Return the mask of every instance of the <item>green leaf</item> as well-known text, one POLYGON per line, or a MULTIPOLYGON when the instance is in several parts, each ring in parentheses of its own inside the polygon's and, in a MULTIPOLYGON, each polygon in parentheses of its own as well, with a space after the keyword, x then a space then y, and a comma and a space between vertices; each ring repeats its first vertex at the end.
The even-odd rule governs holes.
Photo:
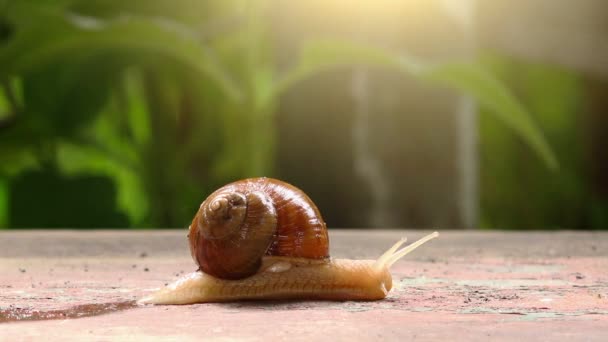
POLYGON ((556 170, 559 165, 556 157, 541 131, 537 128, 530 115, 521 104, 498 79, 485 70, 481 65, 469 64, 445 64, 430 68, 421 76, 433 82, 449 86, 457 90, 467 93, 477 100, 482 105, 489 109, 489 113, 493 114, 506 125, 517 133, 529 146, 533 148, 549 169, 556 170))
MULTIPOLYGON (((141 121, 133 122, 130 117, 120 110, 121 106, 132 108, 131 98, 127 95, 127 99, 123 99, 118 96, 113 96, 96 120, 83 131, 81 137, 72 137, 70 141, 60 141, 57 145, 57 163, 62 173, 70 175, 87 174, 100 175, 110 178, 117 186, 117 203, 119 208, 129 216, 130 222, 134 225, 141 225, 147 217, 149 210, 148 200, 142 177, 142 159, 139 154, 139 150, 145 142, 139 142, 137 137, 130 133, 131 124, 140 125, 141 121)), ((119 95, 120 91, 114 94, 119 95)))
POLYGON ((4 176, 9 177, 14 176, 29 169, 37 168, 39 165, 39 161, 33 147, 26 143, 16 142, 0 143, 0 177, 4 176))
MULTIPOLYGON (((112 51, 120 51, 138 54, 144 59, 161 56, 170 60, 187 65, 197 72, 213 81, 229 98, 236 100, 240 98, 242 92, 215 58, 212 51, 200 42, 190 30, 174 21, 139 17, 123 17, 105 20, 60 12, 32 10, 27 24, 22 24, 8 42, 0 48, 0 75, 21 74, 65 59, 98 55, 112 51)), ((16 11, 15 17, 19 18, 23 16, 20 11, 16 11)))
POLYGON ((127 1, 121 0, 73 0, 69 9, 82 14, 109 18, 124 14, 154 17, 162 17, 169 18, 190 25, 200 27, 201 23, 211 19, 216 19, 226 15, 227 9, 232 9, 223 1, 178 0, 166 1, 168 0, 131 0, 127 1))
POLYGON ((265 101, 271 101, 298 82, 329 70, 351 66, 361 65, 389 69, 438 85, 445 86, 469 94, 481 104, 489 109, 492 114, 519 135, 538 155, 549 169, 554 170, 558 169, 558 162, 556 157, 541 131, 537 128, 528 112, 500 81, 486 70, 481 63, 446 63, 432 64, 424 63, 412 57, 393 53, 387 50, 371 46, 332 40, 321 40, 310 42, 304 46, 300 56, 294 67, 279 79, 275 87, 273 94, 267 97, 265 101))
POLYGON ((11 228, 96 228, 125 227, 129 224, 126 215, 117 210, 116 203, 116 187, 110 178, 97 175, 78 175, 66 177, 49 164, 45 168, 26 172, 11 180, 10 189, 9 224, 11 228))
POLYGON ((425 65, 419 62, 412 57, 407 57, 395 54, 383 49, 371 46, 351 43, 344 41, 322 40, 315 40, 309 42, 303 46, 300 55, 293 68, 289 70, 278 80, 276 87, 276 95, 280 94, 290 88, 296 83, 322 73, 338 68, 350 67, 360 65, 375 67, 386 68, 403 72, 410 75, 419 75, 423 70, 425 65))
POLYGON ((7 90, 5 84, 0 84, 0 123, 5 121, 3 120, 8 120, 16 113, 13 113, 14 110, 12 105, 8 98, 7 90))
POLYGON ((117 202, 120 208, 124 210, 128 215, 132 224, 136 225, 140 224, 145 218, 148 212, 148 204, 143 184, 136 170, 126 165, 122 160, 118 159, 112 158, 109 153, 102 148, 78 144, 80 145, 64 142, 57 145, 57 163, 62 173, 73 176, 83 174, 103 175, 113 179, 117 186, 117 202))
POLYGON ((25 74, 23 78, 23 89, 25 106, 23 115, 24 119, 41 121, 41 125, 49 130, 52 136, 70 136, 78 133, 78 129, 90 122, 100 111, 108 100, 111 85, 116 82, 118 72, 117 67, 108 62, 104 63, 100 57, 83 61, 66 61, 59 63, 53 63, 43 69, 25 74))
POLYGON ((116 92, 117 112, 123 113, 126 116, 127 126, 133 142, 136 146, 140 147, 144 146, 149 142, 151 134, 150 120, 149 115, 149 110, 146 103, 145 90, 142 81, 142 76, 140 70, 134 69, 127 69, 124 74, 124 78, 120 88, 120 91, 116 92))
POLYGON ((9 195, 9 184, 7 178, 0 177, 0 229, 6 228, 8 225, 8 217, 9 195))

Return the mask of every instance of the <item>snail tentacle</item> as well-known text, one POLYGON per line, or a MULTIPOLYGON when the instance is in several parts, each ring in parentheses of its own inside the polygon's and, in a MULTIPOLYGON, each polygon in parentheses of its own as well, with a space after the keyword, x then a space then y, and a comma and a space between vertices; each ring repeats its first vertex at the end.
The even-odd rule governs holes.
POLYGON ((439 236, 439 232, 434 232, 430 234, 407 246, 391 255, 385 264, 385 268, 390 268, 394 263, 417 248, 430 240, 439 236))
POLYGON ((379 257, 374 264, 374 268, 378 269, 382 269, 385 265, 388 260, 397 250, 397 249, 407 241, 407 237, 403 237, 398 241, 390 248, 379 257))

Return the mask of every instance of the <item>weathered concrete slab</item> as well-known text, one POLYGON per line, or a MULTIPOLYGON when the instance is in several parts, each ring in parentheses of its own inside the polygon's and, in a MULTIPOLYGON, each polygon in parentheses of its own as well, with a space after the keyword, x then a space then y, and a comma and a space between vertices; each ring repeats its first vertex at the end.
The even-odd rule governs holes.
MULTIPOLYGON (((387 299, 375 302, 255 302, 182 306, 137 307, 127 304, 122 308, 103 305, 133 300, 195 268, 187 249, 184 230, 174 231, 134 231, 48 232, 42 231, 0 232, 0 315, 15 312, 41 315, 86 305, 106 314, 76 319, 0 323, 0 341, 50 339, 73 340, 92 339, 177 339, 181 340, 220 339, 241 339, 245 340, 276 339, 304 340, 317 339, 346 340, 359 339, 485 340, 556 339, 608 341, 608 233, 577 233, 447 232, 394 266, 395 288, 387 299)), ((421 231, 336 231, 331 233, 333 255, 337 257, 375 258, 403 234, 412 240, 423 235, 421 231)))

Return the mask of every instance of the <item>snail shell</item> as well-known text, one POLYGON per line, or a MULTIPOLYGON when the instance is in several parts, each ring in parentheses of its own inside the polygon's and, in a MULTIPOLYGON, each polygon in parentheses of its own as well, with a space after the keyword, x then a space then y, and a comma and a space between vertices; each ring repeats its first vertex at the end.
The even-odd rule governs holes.
POLYGON ((287 183, 272 178, 251 178, 229 184, 212 193, 201 205, 191 224, 188 237, 191 255, 204 273, 223 279, 241 279, 256 273, 260 267, 264 256, 279 256, 322 260, 329 258, 329 242, 326 225, 318 209, 309 197, 299 189, 287 183))

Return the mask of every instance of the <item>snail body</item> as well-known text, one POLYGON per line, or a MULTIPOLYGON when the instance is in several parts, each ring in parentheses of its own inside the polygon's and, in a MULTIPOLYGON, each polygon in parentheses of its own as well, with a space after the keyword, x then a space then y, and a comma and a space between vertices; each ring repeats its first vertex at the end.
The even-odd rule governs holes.
POLYGON ((141 304, 183 304, 245 300, 282 299, 375 300, 385 298, 392 287, 392 278, 389 270, 392 264, 425 242, 437 236, 437 231, 406 247, 398 250, 407 239, 400 240, 376 260, 331 259, 329 255, 329 240, 326 226, 316 206, 302 191, 293 186, 278 180, 267 178, 251 178, 231 183, 217 190, 202 203, 189 229, 188 238, 192 257, 199 266, 198 270, 181 278, 153 294, 140 300, 141 304))

